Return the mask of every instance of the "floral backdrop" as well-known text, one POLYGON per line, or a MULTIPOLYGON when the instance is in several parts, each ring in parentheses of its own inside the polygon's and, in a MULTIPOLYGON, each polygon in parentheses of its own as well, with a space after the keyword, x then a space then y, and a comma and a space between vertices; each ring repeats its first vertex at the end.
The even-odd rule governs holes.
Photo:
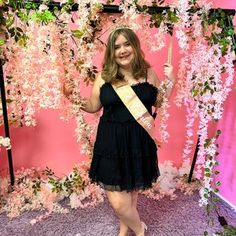
MULTIPOLYGON (((174 36, 178 41, 181 57, 178 70, 178 81, 175 102, 177 106, 185 106, 187 111, 186 118, 186 142, 183 152, 183 162, 182 167, 178 169, 169 162, 165 162, 161 167, 164 178, 160 179, 145 195, 157 199, 165 195, 175 197, 174 191, 178 188, 190 194, 193 189, 200 189, 201 198, 199 204, 206 205, 210 196, 211 190, 217 192, 220 182, 213 183, 213 176, 219 172, 213 167, 217 165, 217 139, 221 133, 219 129, 214 137, 209 137, 207 132, 210 122, 217 122, 222 116, 224 103, 232 89, 233 77, 233 53, 234 47, 232 43, 233 29, 228 23, 233 16, 220 9, 211 10, 212 3, 205 0, 174 0, 166 4, 164 0, 159 0, 155 2, 148 0, 141 0, 137 1, 129 0, 119 2, 87 0, 80 1, 66 0, 57 4, 50 1, 44 1, 40 4, 29 2, 23 2, 0 0, 0 16, 2 24, 0 30, 1 59, 4 64, 4 71, 5 87, 7 94, 7 104, 10 124, 17 126, 37 126, 36 114, 42 109, 59 109, 61 118, 68 121, 75 117, 76 121, 76 139, 81 145, 81 151, 91 158, 93 143, 92 135, 96 128, 89 125, 83 112, 80 111, 80 103, 81 83, 92 84, 98 69, 93 62, 94 57, 104 51, 106 34, 116 27, 122 25, 128 26, 138 33, 141 31, 147 48, 152 51, 158 51, 167 46, 167 39, 174 36), (198 121, 199 149, 195 174, 196 181, 191 185, 186 183, 186 173, 188 173, 190 162, 190 154, 193 147, 193 125, 198 121), (75 87, 72 96, 78 100, 77 104, 70 104, 63 96, 61 89, 63 82, 74 83, 75 87), (118 4, 121 13, 107 14, 103 4, 118 4), (158 6, 163 7, 161 11, 150 11, 158 6)), ((69 196, 71 207, 84 207, 95 204, 103 200, 103 191, 97 186, 90 183, 87 174, 89 161, 73 169, 69 175, 62 178, 56 177, 51 169, 39 170, 33 169, 16 172, 16 184, 13 191, 9 193, 7 181, 2 186, 2 209, 8 212, 11 217, 15 216, 25 210, 45 208, 51 211, 67 211, 58 204, 59 200, 69 196)), ((168 107, 167 101, 160 109, 159 113, 161 117, 160 135, 162 142, 167 142, 169 135, 166 128, 169 115, 167 111, 168 107)), ((1 136, 0 144, 10 149, 10 141, 1 136)), ((169 57, 172 57, 172 48, 169 44, 169 57)))

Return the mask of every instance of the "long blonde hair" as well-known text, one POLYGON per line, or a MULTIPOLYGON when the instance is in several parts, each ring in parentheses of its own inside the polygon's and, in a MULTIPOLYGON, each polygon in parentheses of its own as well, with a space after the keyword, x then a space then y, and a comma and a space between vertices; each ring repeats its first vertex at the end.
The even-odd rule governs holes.
POLYGON ((122 80, 123 76, 119 73, 119 67, 114 58, 115 58, 115 42, 119 35, 121 35, 121 34, 125 37, 132 47, 134 51, 134 58, 132 62, 132 71, 134 76, 137 80, 142 77, 145 77, 146 75, 147 70, 150 66, 150 64, 145 60, 143 51, 142 50, 140 44, 140 42, 137 36, 130 28, 125 27, 123 28, 119 28, 115 30, 110 34, 108 38, 107 45, 103 61, 102 78, 107 82, 111 83, 115 82, 116 79, 122 80))

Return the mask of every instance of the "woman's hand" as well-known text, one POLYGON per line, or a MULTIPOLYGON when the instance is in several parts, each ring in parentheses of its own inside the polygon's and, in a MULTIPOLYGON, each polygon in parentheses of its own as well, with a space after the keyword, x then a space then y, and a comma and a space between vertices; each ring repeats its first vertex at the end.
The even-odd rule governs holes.
POLYGON ((173 65, 169 64, 170 63, 165 63, 164 66, 164 75, 170 80, 174 83, 175 82, 175 78, 174 69, 173 65))
POLYGON ((73 94, 74 89, 75 87, 74 82, 70 80, 71 81, 64 82, 62 86, 62 91, 63 93, 70 101, 71 102, 77 105, 80 105, 80 107, 83 111, 86 107, 87 100, 86 98, 82 98, 82 97, 78 95, 80 94, 73 94))
POLYGON ((62 86, 62 91, 64 95, 68 98, 70 97, 70 94, 71 96, 74 89, 74 82, 72 81, 65 81, 62 86))

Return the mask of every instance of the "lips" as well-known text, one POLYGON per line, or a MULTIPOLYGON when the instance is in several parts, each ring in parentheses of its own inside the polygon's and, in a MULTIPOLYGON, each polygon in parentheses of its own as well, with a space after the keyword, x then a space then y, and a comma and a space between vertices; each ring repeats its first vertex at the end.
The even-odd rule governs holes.
POLYGON ((124 55, 126 56, 121 56, 120 59, 126 59, 130 56, 128 55, 124 55))

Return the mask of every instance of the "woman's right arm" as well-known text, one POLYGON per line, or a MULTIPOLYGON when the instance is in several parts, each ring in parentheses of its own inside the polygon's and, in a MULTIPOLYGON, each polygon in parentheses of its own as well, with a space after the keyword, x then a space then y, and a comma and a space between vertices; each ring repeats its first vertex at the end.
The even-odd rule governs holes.
MULTIPOLYGON (((81 104, 82 104, 81 109, 89 113, 94 113, 100 110, 102 106, 101 102, 100 101, 100 88, 104 82, 101 77, 101 73, 99 73, 94 82, 92 89, 91 94, 89 98, 80 98, 81 104)), ((73 103, 77 103, 76 102, 71 99, 70 98, 70 94, 71 96, 73 89, 72 90, 71 86, 65 86, 64 84, 63 88, 63 92, 66 97, 73 103)))

